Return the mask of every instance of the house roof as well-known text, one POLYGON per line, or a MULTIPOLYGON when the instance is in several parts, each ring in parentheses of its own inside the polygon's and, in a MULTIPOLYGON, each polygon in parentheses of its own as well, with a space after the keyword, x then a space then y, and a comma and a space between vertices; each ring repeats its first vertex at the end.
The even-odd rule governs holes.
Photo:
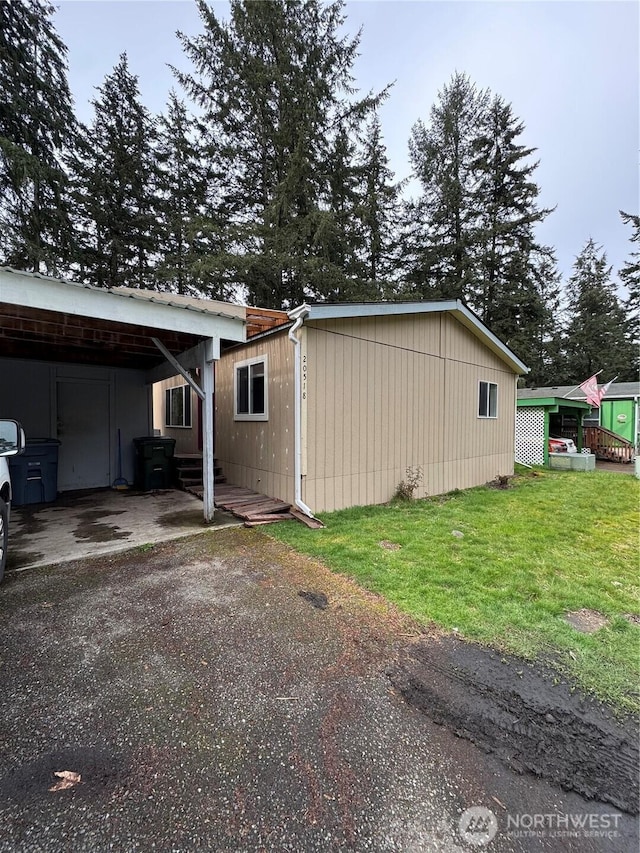
POLYGON ((127 288, 101 288, 0 266, 0 357, 22 358, 150 369, 165 360, 151 339, 156 336, 172 354, 177 355, 210 338, 242 342, 246 336, 246 309, 242 306, 127 288))
MULTIPOLYGON (((535 388, 524 388, 518 389, 517 395, 519 400, 524 400, 533 398, 556 397, 574 400, 580 400, 585 401, 585 393, 579 387, 568 385, 566 386, 555 386, 535 388)), ((629 399, 635 397, 640 397, 640 382, 624 382, 622 383, 613 383, 607 391, 604 400, 619 399, 629 399)))
POLYGON ((289 312, 289 317, 296 319, 301 316, 307 319, 319 321, 333 319, 436 313, 447 313, 452 315, 476 337, 513 369, 515 373, 524 374, 528 373, 529 369, 506 344, 505 344, 460 300, 389 303, 385 302, 374 303, 304 304, 289 312))

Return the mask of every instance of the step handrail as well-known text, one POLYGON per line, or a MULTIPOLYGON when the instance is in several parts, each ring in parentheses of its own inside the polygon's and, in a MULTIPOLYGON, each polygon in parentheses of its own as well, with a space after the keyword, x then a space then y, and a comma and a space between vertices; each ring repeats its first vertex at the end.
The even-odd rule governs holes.
POLYGON ((634 444, 627 439, 606 428, 599 426, 585 426, 583 430, 583 441, 584 445, 590 447, 597 457, 602 458, 630 462, 634 454, 634 444))

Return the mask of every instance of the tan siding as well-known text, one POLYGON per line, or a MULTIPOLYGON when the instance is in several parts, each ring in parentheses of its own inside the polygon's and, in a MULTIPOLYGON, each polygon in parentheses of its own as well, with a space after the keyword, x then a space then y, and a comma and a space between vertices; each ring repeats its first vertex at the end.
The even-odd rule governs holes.
POLYGON ((499 475, 513 472, 515 432, 515 404, 517 377, 504 362, 453 317, 446 315, 442 317, 443 341, 443 353, 446 357, 446 404, 444 408, 446 440, 443 447, 443 491, 481 484, 499 475), (498 386, 498 415, 496 419, 478 418, 478 381, 495 382, 498 386))
POLYGON ((502 372, 510 372, 506 364, 482 342, 451 315, 443 315, 442 320, 443 344, 442 355, 448 359, 464 363, 493 368, 502 372))
POLYGON ((418 496, 474 486, 513 470, 514 423, 516 375, 462 325, 448 315, 415 315, 402 317, 367 318, 307 324, 308 390, 307 425, 307 470, 302 497, 314 511, 327 511, 347 506, 389 501, 408 466, 424 468, 424 480, 418 496), (478 380, 498 383, 498 419, 477 418, 478 380))
POLYGON ((216 412, 216 458, 229 482, 290 501, 294 500, 294 424, 293 391, 294 347, 284 332, 260 340, 224 354, 216 366, 215 398, 216 412), (268 421, 234 421, 233 379, 234 375, 234 363, 264 355, 268 355, 268 421))
POLYGON ((437 355, 439 344, 439 316, 374 318, 306 326, 309 368, 308 437, 308 466, 302 498, 314 509, 320 511, 351 505, 383 502, 389 499, 408 466, 422 466, 425 471, 425 482, 421 494, 434 493, 441 479, 436 463, 442 441, 442 420, 433 401, 442 395, 444 363, 437 355))
MULTIPOLYGON (((422 466, 425 476, 418 497, 473 486, 513 470, 515 391, 517 378, 504 362, 450 315, 428 314, 305 323, 300 332, 307 360, 306 409, 303 413, 304 464, 303 499, 316 512, 354 505, 388 501, 409 466, 422 466), (478 380, 498 383, 498 419, 477 418, 478 380)), ((284 331, 227 352, 216 365, 216 456, 229 481, 293 502, 294 495, 294 348, 284 331), (233 421, 233 364, 259 355, 268 355, 269 420, 265 422, 233 421)))
POLYGON ((175 453, 198 453, 198 399, 196 394, 192 391, 191 397, 192 409, 192 428, 173 428, 165 426, 165 393, 166 389, 185 385, 185 380, 180 374, 153 385, 153 428, 160 431, 161 435, 176 439, 175 453))

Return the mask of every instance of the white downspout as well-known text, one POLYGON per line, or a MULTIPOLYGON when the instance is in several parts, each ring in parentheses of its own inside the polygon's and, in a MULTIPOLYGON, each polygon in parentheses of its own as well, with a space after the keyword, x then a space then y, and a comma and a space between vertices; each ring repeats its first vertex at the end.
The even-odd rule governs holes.
POLYGON ((295 346, 294 359, 294 458, 295 504, 304 514, 311 518, 315 518, 311 510, 302 500, 302 449, 301 426, 301 405, 302 401, 301 386, 301 342, 297 336, 297 332, 303 324, 304 318, 309 312, 308 306, 304 305, 288 314, 295 321, 288 333, 289 338, 295 346))

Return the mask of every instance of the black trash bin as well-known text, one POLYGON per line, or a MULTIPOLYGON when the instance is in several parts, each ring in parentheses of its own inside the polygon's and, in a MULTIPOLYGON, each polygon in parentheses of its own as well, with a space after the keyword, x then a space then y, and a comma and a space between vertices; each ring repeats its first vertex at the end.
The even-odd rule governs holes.
POLYGON ((171 488, 173 484, 173 459, 176 439, 158 436, 134 438, 135 456, 135 486, 142 491, 171 488))
POLYGON ((60 441, 50 438, 32 438, 27 441, 23 453, 19 455, 8 459, 12 484, 12 503, 17 506, 30 504, 51 502, 56 500, 57 491, 58 452, 60 441))

